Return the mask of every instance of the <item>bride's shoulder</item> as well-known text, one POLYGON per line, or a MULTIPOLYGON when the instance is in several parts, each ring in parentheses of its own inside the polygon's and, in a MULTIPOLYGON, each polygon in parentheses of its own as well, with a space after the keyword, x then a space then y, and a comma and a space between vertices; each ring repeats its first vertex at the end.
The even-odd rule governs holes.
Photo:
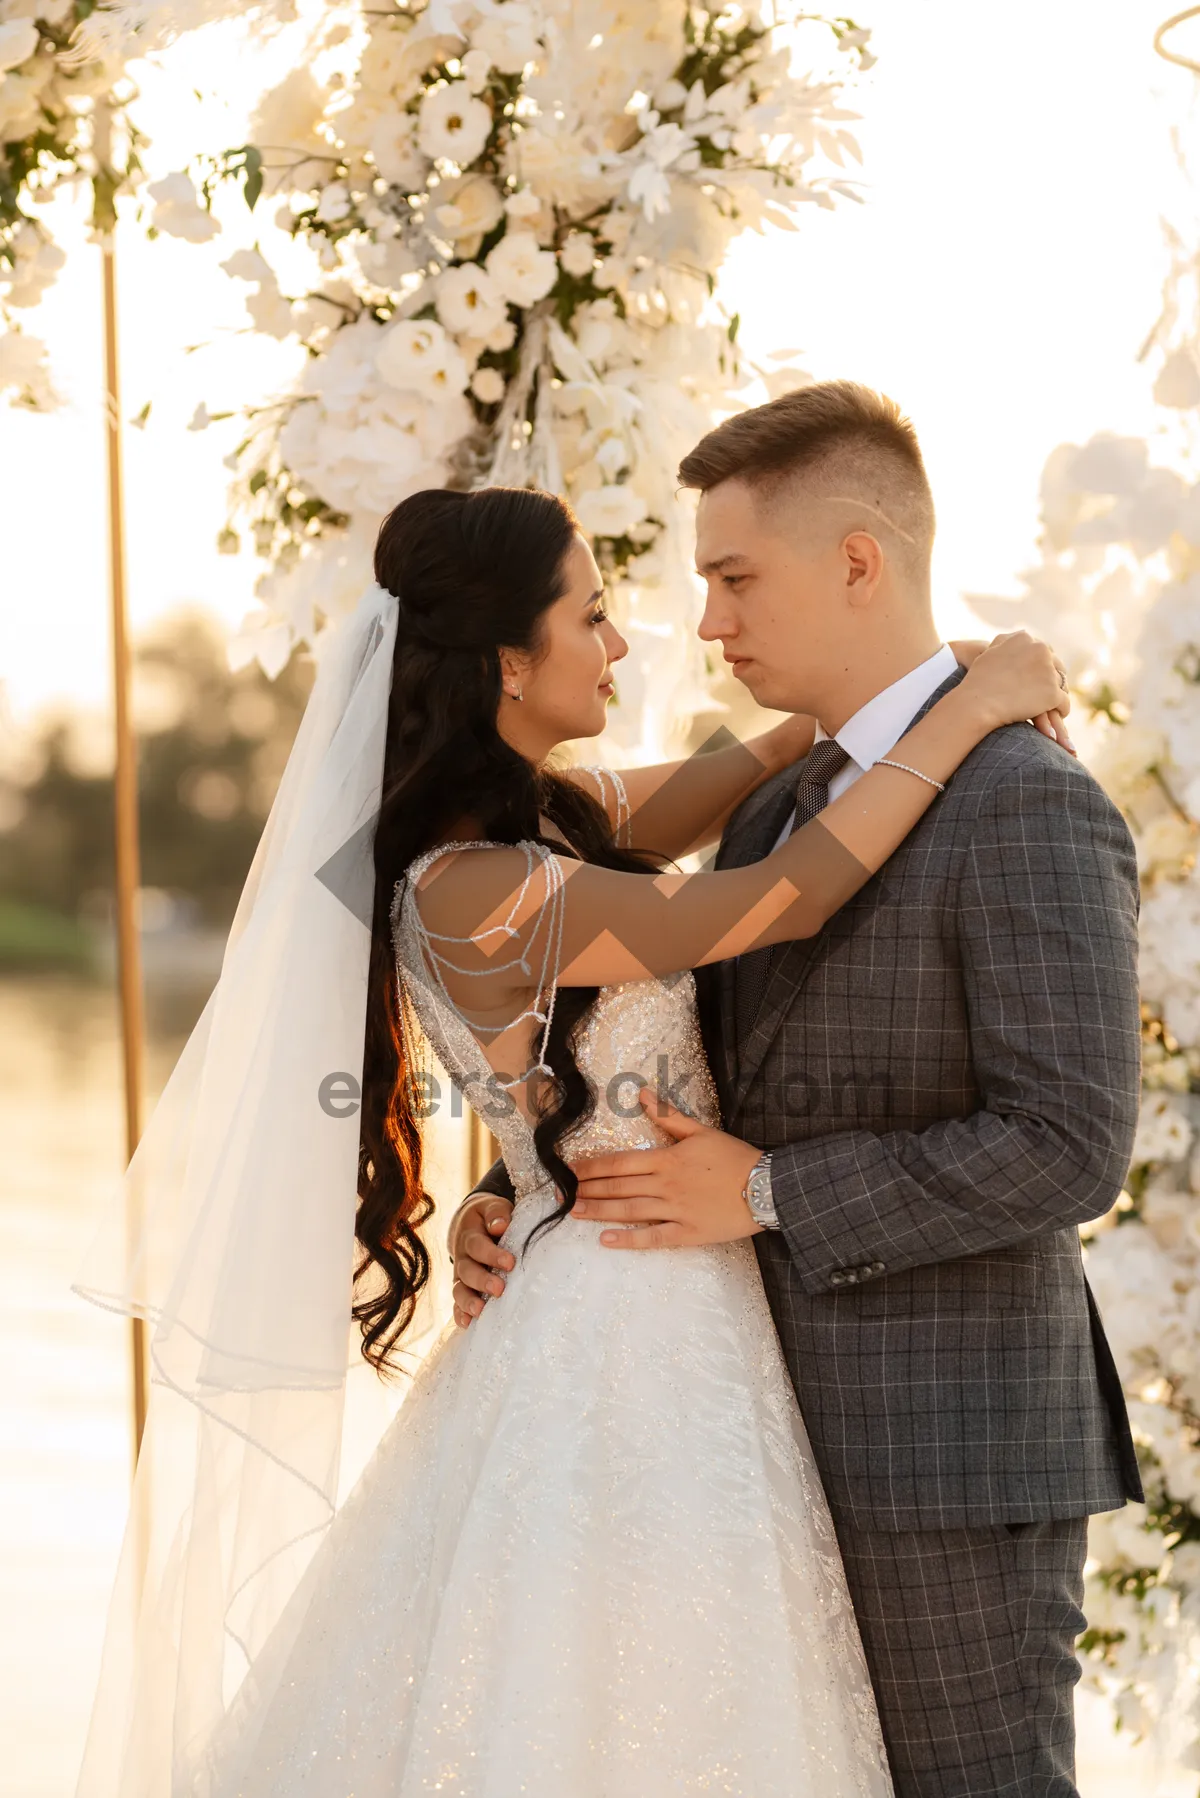
POLYGON ((534 839, 510 844, 473 839, 447 841, 422 854, 407 868, 404 885, 425 925, 441 934, 465 940, 479 939, 485 934, 516 934, 521 922, 544 903, 548 896, 561 887, 563 873, 552 850, 534 839))

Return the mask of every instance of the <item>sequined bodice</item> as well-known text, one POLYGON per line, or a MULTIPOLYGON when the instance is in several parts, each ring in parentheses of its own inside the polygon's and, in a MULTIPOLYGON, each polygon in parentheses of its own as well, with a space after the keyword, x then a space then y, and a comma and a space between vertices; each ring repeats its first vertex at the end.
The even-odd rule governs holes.
MULTIPOLYGON (((576 1038, 576 1061, 596 1096, 592 1114, 564 1139, 562 1150, 578 1156, 656 1145, 666 1139, 644 1112, 637 1095, 644 1084, 655 1088, 675 1106, 708 1123, 719 1122, 716 1092, 701 1040, 693 975, 689 971, 602 987, 576 1038)), ((407 994, 435 1054, 497 1139, 518 1198, 544 1189, 550 1178, 538 1160, 531 1131, 512 1094, 498 1088, 478 1041, 444 991, 428 977, 414 891, 427 857, 410 867, 396 917, 396 950, 407 994)))

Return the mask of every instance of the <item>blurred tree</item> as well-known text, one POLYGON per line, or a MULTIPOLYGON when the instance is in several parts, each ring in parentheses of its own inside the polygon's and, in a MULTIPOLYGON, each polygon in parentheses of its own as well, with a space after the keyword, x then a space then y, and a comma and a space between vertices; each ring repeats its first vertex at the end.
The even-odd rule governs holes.
MULTIPOLYGON (((219 927, 230 920, 312 683, 312 664, 294 658, 272 683, 256 665, 231 673, 219 627, 200 611, 174 613, 138 642, 132 699, 139 738, 139 777, 143 886, 190 898, 196 922, 219 927)), ((82 721, 62 716, 44 726, 22 771, 3 780, 0 803, 0 916, 22 917, 22 941, 28 940, 31 911, 78 921, 107 914, 112 883, 112 783, 109 773, 96 773, 82 721)))

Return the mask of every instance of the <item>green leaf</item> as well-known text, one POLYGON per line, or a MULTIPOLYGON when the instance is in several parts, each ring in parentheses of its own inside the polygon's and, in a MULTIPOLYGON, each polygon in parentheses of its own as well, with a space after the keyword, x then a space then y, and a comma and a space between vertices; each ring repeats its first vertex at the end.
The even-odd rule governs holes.
POLYGON ((247 146, 245 152, 245 178, 244 193, 248 208, 253 210, 262 192, 263 180, 262 154, 255 146, 247 146))
POLYGON ((262 490, 267 484, 267 471, 261 468, 254 473, 249 482, 249 493, 255 494, 262 490))

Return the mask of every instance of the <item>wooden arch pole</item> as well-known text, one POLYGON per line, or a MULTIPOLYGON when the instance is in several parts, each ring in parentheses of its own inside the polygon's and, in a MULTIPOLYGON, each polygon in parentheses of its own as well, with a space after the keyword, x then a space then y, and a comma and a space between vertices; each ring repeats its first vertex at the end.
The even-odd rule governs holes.
MULTIPOLYGON (((131 655, 129 633, 124 518, 124 492, 118 348, 115 223, 112 219, 101 241, 104 336, 105 412, 115 754, 114 802, 116 939, 121 1031, 126 1163, 131 1159, 141 1136, 145 1025, 138 910, 140 867, 136 744, 130 710, 131 655)), ((132 1434, 135 1466, 144 1430, 146 1410, 146 1331, 142 1318, 131 1320, 132 1434)), ((131 1215, 127 1220, 130 1237, 135 1237, 141 1220, 131 1215)))

